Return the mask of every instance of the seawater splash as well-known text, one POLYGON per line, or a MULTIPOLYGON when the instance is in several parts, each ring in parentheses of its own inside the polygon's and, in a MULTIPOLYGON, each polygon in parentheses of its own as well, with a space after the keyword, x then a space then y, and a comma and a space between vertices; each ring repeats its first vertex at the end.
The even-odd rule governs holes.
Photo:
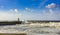
POLYGON ((10 25, 4 26, 0 26, 0 33, 19 33, 24 32, 28 34, 29 35, 60 35, 58 33, 60 32, 60 28, 47 27, 42 27, 38 24, 22 24, 18 25, 19 24, 15 25, 10 25))

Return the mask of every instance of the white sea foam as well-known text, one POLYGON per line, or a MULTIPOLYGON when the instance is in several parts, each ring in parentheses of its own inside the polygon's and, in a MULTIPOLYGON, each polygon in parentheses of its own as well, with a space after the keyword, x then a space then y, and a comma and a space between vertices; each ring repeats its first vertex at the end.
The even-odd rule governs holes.
POLYGON ((22 24, 18 25, 12 25, 4 26, 0 26, 0 33, 23 33, 23 32, 28 34, 29 35, 57 35, 59 34, 56 34, 60 32, 60 28, 56 28, 48 27, 42 27, 38 24, 22 24))

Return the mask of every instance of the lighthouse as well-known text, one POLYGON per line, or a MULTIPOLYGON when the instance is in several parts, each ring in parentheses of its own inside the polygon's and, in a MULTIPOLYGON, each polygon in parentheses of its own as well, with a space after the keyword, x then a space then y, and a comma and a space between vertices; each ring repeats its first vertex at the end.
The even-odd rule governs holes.
POLYGON ((18 25, 19 23, 19 17, 18 19, 18 25))

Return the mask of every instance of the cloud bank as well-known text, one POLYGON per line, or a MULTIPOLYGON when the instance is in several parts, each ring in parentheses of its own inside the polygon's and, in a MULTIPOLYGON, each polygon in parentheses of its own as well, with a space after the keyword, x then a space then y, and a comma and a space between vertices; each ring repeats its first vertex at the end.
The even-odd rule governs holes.
POLYGON ((41 10, 35 10, 35 9, 26 8, 24 10, 19 10, 19 9, 11 9, 5 12, 5 11, 0 11, 0 21, 5 21, 5 20, 12 21, 12 20, 17 20, 17 19, 19 16, 20 20, 60 20, 60 10, 56 10, 57 4, 54 3, 52 3, 45 6, 47 8, 47 10, 43 9, 41 13, 41 10), (54 11, 53 9, 55 9, 54 11), (40 12, 38 13, 38 12, 40 12), (48 11, 47 10, 48 10, 48 11), (37 12, 37 13, 36 12, 37 12))
POLYGON ((8 10, 10 11, 0 11, 0 21, 10 21, 17 20, 18 17, 21 17, 21 14, 20 13, 16 13, 14 9, 14 11, 8 10))

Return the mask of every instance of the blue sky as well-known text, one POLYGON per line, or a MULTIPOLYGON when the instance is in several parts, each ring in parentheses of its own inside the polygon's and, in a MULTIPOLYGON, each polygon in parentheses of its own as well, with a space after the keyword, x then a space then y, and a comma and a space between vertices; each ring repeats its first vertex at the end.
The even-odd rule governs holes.
POLYGON ((60 20, 60 0, 0 0, 0 20, 17 20, 18 16, 21 20, 60 20))

